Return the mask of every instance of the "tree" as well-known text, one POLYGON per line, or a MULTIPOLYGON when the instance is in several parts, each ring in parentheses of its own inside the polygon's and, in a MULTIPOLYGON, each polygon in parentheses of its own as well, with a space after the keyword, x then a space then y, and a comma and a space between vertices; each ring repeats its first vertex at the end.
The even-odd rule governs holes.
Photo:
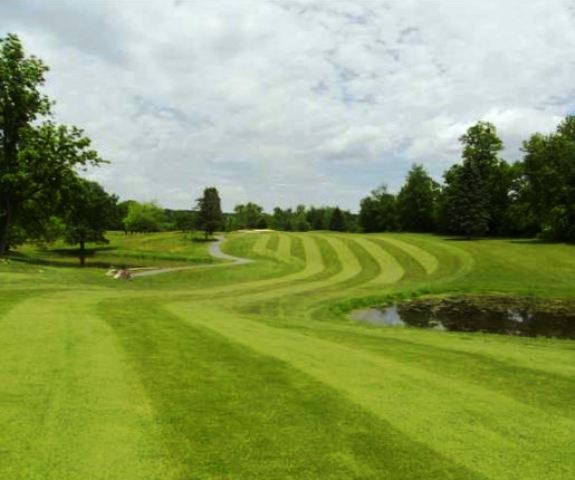
POLYGON ((503 148, 503 144, 497 135, 496 129, 494 125, 488 122, 480 121, 469 128, 465 134, 460 137, 460 142, 463 146, 463 159, 476 161, 479 173, 485 179, 488 175, 490 169, 497 165, 498 161, 498 154, 503 148))
POLYGON ((292 230, 299 231, 309 231, 311 228, 309 223, 307 220, 307 216, 306 207, 303 205, 298 205, 291 219, 292 230))
POLYGON ((506 226, 504 222, 505 213, 509 205, 509 191, 511 187, 511 180, 509 176, 509 165, 497 156, 503 149, 503 143, 497 134, 495 126, 488 122, 478 122, 467 130, 465 134, 459 139, 463 147, 463 162, 473 162, 477 171, 476 173, 482 184, 483 205, 486 210, 484 214, 488 219, 487 230, 483 233, 500 234, 505 233, 506 226))
POLYGON ((124 231, 127 235, 127 230, 125 229, 124 220, 128 213, 129 205, 132 203, 136 203, 135 200, 128 200, 120 202, 117 196, 114 196, 116 201, 114 210, 110 216, 110 222, 109 220, 108 230, 119 231, 124 231))
POLYGON ((326 207, 318 208, 312 206, 308 209, 306 214, 306 218, 311 230, 323 230, 327 228, 327 211, 326 207))
POLYGON ((289 208, 285 210, 279 207, 275 207, 270 220, 272 228, 277 230, 288 231, 292 231, 293 229, 292 223, 293 211, 289 208))
POLYGON ((337 231, 342 232, 346 230, 346 220, 343 213, 339 207, 335 207, 332 213, 330 221, 329 229, 333 231, 337 231))
POLYGON ((406 182, 400 191, 397 197, 397 205, 398 219, 402 230, 416 232, 432 232, 435 228, 434 211, 439 189, 439 185, 430 177, 422 165, 413 165, 407 176, 406 182))
POLYGON ((537 220, 541 234, 549 239, 575 241, 575 116, 569 116, 561 123, 553 134, 547 135, 536 134, 523 144, 524 157, 523 166, 525 182, 525 196, 537 220))
POLYGON ((235 226, 239 229, 251 229, 258 228, 263 218, 263 207, 249 201, 247 204, 242 204, 236 205, 234 209, 235 217, 235 226))
POLYGON ((452 166, 442 174, 444 179, 437 202, 435 210, 435 221, 438 231, 445 233, 458 233, 459 225, 454 221, 456 206, 456 201, 459 189, 460 173, 462 166, 457 164, 452 166))
POLYGON ((467 130, 466 134, 460 137, 460 141, 463 146, 463 164, 451 167, 444 176, 446 183, 443 189, 440 202, 440 225, 450 233, 462 234, 469 238, 490 233, 502 233, 504 226, 503 222, 510 202, 511 177, 507 175, 510 166, 496 156, 502 150, 503 145, 497 134, 494 126, 487 122, 479 122, 467 130))
POLYGON ((198 227, 205 232, 205 237, 206 239, 216 231, 222 227, 223 218, 220 199, 218 191, 215 187, 210 187, 205 189, 202 197, 197 200, 196 207, 198 211, 197 221, 198 219, 198 227))
POLYGON ((156 232, 161 230, 161 226, 164 220, 164 211, 154 202, 148 202, 140 203, 135 201, 131 201, 128 206, 128 211, 126 216, 124 219, 125 230, 131 233, 136 232, 156 232))
POLYGON ((393 231, 398 230, 396 197, 387 191, 387 187, 384 185, 371 192, 371 196, 362 199, 360 206, 359 223, 365 233, 374 232, 393 231))
POLYGON ((79 252, 80 264, 84 268, 86 252, 85 247, 86 242, 108 243, 105 234, 116 206, 117 197, 108 194, 98 183, 80 178, 75 178, 71 182, 65 195, 65 206, 63 214, 65 241, 70 244, 79 244, 79 252))
POLYGON ((172 212, 173 217, 174 227, 178 230, 184 232, 189 232, 193 231, 195 224, 195 220, 193 212, 189 211, 180 210, 172 212))
POLYGON ((5 254, 10 238, 10 228, 18 222, 21 211, 25 205, 41 197, 56 196, 77 166, 96 165, 102 162, 95 151, 90 149, 90 141, 84 136, 82 131, 74 127, 57 126, 48 120, 41 123, 41 119, 50 116, 50 100, 39 92, 39 88, 44 82, 44 75, 48 69, 42 61, 33 56, 27 57, 17 36, 10 34, 0 40, 0 256, 5 254))
POLYGON ((459 171, 458 188, 455 197, 455 204, 453 210, 453 222, 458 233, 464 234, 469 240, 474 236, 486 235, 488 229, 489 216, 487 199, 483 182, 478 164, 473 160, 466 160, 459 171))

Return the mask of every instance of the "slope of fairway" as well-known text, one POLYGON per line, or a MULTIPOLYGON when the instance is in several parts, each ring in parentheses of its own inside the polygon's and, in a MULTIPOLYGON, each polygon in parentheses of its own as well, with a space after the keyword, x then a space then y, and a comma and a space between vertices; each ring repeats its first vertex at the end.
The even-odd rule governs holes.
POLYGON ((357 305, 379 305, 394 299, 431 293, 499 293, 564 298, 575 297, 575 247, 502 239, 467 242, 426 235, 390 234, 292 233, 268 232, 231 234, 222 249, 232 256, 255 260, 249 264, 213 268, 206 243, 175 233, 128 236, 113 234, 110 246, 92 248, 88 264, 95 267, 117 260, 158 267, 206 266, 123 282, 108 279, 100 268, 77 269, 71 249, 60 245, 42 252, 26 246, 23 255, 0 265, 0 476, 12 480, 139 479, 283 479, 568 480, 575 469, 575 341, 376 327, 352 322, 346 313, 357 305))

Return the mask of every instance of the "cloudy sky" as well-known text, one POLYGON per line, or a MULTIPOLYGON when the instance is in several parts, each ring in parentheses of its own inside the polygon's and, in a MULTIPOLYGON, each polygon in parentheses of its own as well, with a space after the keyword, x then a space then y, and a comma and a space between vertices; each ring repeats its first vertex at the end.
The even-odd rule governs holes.
POLYGON ((29 52, 41 57, 51 68, 45 89, 56 101, 56 120, 83 127, 103 157, 112 163, 89 174, 123 199, 156 200, 166 207, 189 208, 204 186, 218 186, 226 209, 239 202, 254 201, 267 207, 306 204, 337 204, 356 211, 359 200, 382 182, 397 190, 412 162, 423 163, 434 177, 459 158, 458 136, 471 124, 480 119, 494 122, 507 146, 505 158, 518 159, 521 141, 534 131, 551 131, 564 115, 575 112, 575 0, 245 0, 0 0, 0 36, 10 31, 19 34, 29 52))

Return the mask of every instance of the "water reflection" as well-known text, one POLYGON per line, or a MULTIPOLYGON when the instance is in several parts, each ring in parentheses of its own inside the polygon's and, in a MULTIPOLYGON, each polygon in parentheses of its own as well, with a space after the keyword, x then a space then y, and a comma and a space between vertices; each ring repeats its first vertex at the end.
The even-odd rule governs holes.
POLYGON ((508 297, 450 297, 439 299, 419 299, 383 308, 373 308, 352 312, 352 319, 377 325, 401 327, 405 326, 467 332, 482 332, 535 337, 540 336, 575 339, 575 305, 562 302, 546 303, 508 297))

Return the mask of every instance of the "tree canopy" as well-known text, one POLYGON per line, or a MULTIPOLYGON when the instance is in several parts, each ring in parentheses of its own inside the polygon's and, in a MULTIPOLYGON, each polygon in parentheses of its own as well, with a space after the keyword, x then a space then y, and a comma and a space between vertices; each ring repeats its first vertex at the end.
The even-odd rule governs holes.
POLYGON ((407 176, 405 184, 401 189, 397 197, 397 211, 399 223, 402 230, 414 232, 429 232, 433 231, 435 226, 434 215, 434 207, 436 199, 439 194, 439 184, 432 179, 422 165, 413 165, 407 176))
POLYGON ((86 242, 108 243, 105 234, 116 206, 117 198, 108 194, 98 183, 78 178, 69 186, 65 195, 65 205, 63 213, 64 226, 64 234, 66 242, 70 244, 79 244, 80 248, 79 254, 81 265, 84 266, 85 254, 85 246, 86 242))
POLYGON ((0 40, 0 257, 4 254, 10 241, 10 229, 23 218, 26 205, 44 203, 48 200, 55 202, 66 182, 73 178, 77 167, 103 163, 96 151, 90 148, 90 141, 79 128, 56 125, 50 119, 51 101, 38 90, 44 83, 44 75, 49 68, 35 56, 26 56, 22 45, 17 36, 10 34, 0 40))
POLYGON ((127 213, 123 222, 126 231, 131 233, 138 232, 156 232, 161 230, 161 226, 164 219, 164 211, 154 202, 141 202, 132 201, 128 204, 127 213))
POLYGON ((487 235, 540 236, 555 240, 575 241, 575 116, 564 118, 554 133, 546 135, 535 133, 523 145, 524 159, 511 164, 499 157, 503 149, 503 143, 497 134, 495 126, 487 122, 479 122, 472 126, 459 138, 462 145, 462 162, 453 165, 444 172, 442 186, 435 183, 420 166, 413 166, 397 197, 381 188, 362 200, 360 206, 360 223, 365 232, 395 230, 418 231, 432 231, 462 235, 468 238, 487 235))
POLYGON ((368 233, 373 232, 378 232, 393 231, 398 229, 397 208, 396 197, 387 191, 387 186, 383 185, 370 193, 371 195, 361 200, 360 206, 359 221, 364 231, 368 233))
POLYGON ((205 232, 206 239, 223 226, 223 216, 221 207, 221 203, 218 191, 215 187, 208 187, 203 191, 203 196, 197 199, 196 207, 197 209, 197 219, 198 227, 205 232))

